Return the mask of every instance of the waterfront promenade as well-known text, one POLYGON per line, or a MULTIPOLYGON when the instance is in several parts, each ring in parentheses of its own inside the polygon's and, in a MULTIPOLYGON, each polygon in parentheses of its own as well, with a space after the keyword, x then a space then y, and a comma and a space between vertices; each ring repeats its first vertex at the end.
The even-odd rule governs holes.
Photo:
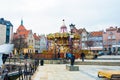
MULTIPOLYGON (((101 70, 120 70, 120 66, 116 65, 112 66, 108 65, 110 66, 104 65, 76 65, 79 66, 79 71, 69 71, 66 69, 66 65, 70 65, 68 64, 46 64, 43 66, 39 66, 34 74, 31 79, 34 80, 107 80, 109 79, 102 78, 98 78, 98 71, 101 70)), ((88 62, 90 61, 95 62, 97 61, 98 62, 119 62, 120 64, 120 56, 102 56, 100 57, 96 60, 84 60, 88 62)), ((79 59, 75 61, 80 62, 82 61, 79 59)))
POLYGON ((43 66, 39 66, 36 71, 34 75, 32 76, 32 80, 106 80, 108 79, 98 78, 97 74, 98 76, 98 71, 101 70, 120 70, 120 67, 118 66, 107 66, 91 65, 76 65, 79 66, 79 71, 70 71, 66 70, 66 64, 46 64, 43 66))

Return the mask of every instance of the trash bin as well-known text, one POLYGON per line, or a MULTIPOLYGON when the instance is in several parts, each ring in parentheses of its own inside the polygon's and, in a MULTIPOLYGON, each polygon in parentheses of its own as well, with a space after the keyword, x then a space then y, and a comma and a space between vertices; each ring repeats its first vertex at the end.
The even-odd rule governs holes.
POLYGON ((45 65, 44 64, 44 62, 43 58, 40 62, 41 66, 45 65))

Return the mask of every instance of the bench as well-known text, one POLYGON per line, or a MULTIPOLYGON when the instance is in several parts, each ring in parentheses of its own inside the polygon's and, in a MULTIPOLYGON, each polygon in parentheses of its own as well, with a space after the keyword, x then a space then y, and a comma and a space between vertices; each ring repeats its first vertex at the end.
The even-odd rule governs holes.
POLYGON ((103 71, 98 71, 98 77, 101 78, 107 78, 111 80, 116 79, 120 79, 120 70, 101 70, 103 71))

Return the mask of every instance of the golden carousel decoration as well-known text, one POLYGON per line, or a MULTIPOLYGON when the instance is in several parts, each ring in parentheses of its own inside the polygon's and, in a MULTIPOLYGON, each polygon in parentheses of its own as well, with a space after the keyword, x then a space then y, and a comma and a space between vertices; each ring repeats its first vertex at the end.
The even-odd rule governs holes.
POLYGON ((65 54, 66 52, 70 52, 72 48, 72 50, 73 52, 71 53, 79 53, 80 49, 80 45, 79 47, 80 43, 80 35, 76 33, 73 33, 72 36, 74 37, 71 37, 71 33, 69 33, 67 32, 67 28, 64 23, 64 19, 63 21, 63 24, 60 29, 60 32, 55 33, 51 34, 53 33, 47 35, 48 45, 48 53, 49 51, 53 53, 53 54, 56 53, 56 55, 59 51, 60 54, 65 54))

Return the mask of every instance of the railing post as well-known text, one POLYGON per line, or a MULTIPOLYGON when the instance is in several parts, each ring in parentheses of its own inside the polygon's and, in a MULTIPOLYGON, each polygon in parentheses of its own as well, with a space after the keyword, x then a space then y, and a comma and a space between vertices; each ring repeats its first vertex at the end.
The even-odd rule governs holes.
POLYGON ((20 59, 20 65, 21 63, 21 57, 20 59))
POLYGON ((9 60, 9 65, 10 63, 10 57, 8 58, 9 60))
POLYGON ((22 78, 22 80, 23 80, 23 78, 21 66, 19 68, 19 80, 21 80, 21 76, 22 78))
POLYGON ((2 74, 1 78, 3 79, 1 80, 9 80, 8 72, 7 68, 4 68, 2 74))
POLYGON ((16 58, 12 58, 14 59, 14 64, 16 64, 16 58))
POLYGON ((25 64, 24 69, 24 78, 27 78, 27 64, 25 64))

